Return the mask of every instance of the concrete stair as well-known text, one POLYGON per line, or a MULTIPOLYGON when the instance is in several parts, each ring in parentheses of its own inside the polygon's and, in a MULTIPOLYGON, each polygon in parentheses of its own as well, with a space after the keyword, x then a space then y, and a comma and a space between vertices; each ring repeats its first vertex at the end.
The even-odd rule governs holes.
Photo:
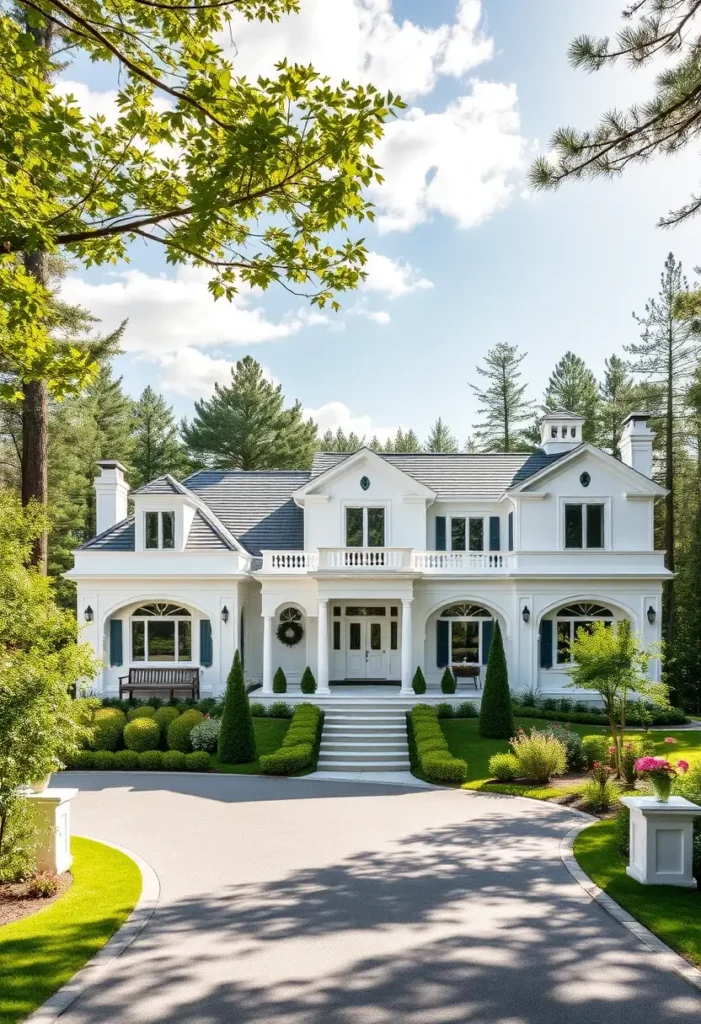
POLYGON ((410 768, 407 745, 405 707, 397 707, 396 701, 350 701, 332 698, 324 702, 325 719, 319 758, 318 769, 326 771, 406 771, 410 768))

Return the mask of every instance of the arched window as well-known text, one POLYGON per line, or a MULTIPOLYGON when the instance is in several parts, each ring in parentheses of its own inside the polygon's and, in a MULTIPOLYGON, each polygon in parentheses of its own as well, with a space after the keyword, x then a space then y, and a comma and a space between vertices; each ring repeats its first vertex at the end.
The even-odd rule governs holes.
POLYGON ((186 608, 172 603, 154 602, 138 608, 131 617, 131 662, 152 662, 157 663, 192 662, 192 615, 186 608))
POLYGON ((439 618, 437 639, 438 647, 438 664, 462 665, 466 664, 485 665, 493 632, 493 616, 485 607, 469 603, 458 603, 443 609, 439 618))
POLYGON ((610 609, 597 603, 582 602, 566 606, 558 610, 555 617, 557 633, 557 664, 567 664, 572 662, 571 645, 576 636, 578 629, 590 629, 594 621, 602 621, 611 625, 614 620, 614 614, 610 609))

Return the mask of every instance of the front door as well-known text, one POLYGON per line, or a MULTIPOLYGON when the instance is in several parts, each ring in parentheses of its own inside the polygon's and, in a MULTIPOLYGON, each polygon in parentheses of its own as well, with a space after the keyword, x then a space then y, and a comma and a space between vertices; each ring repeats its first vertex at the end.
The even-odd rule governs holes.
POLYGON ((381 679, 387 677, 386 638, 387 623, 379 619, 359 618, 346 619, 346 679, 381 679))

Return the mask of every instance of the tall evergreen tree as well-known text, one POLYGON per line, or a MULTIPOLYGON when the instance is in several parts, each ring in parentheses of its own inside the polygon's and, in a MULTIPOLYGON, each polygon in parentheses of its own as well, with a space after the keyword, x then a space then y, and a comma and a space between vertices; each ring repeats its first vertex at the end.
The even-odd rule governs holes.
POLYGON ((316 447, 318 451, 341 452, 354 452, 366 445, 365 435, 361 437, 352 430, 347 436, 339 426, 335 433, 329 429, 317 440, 316 447))
POLYGON ((520 383, 521 373, 520 366, 528 353, 519 353, 518 347, 501 341, 485 355, 485 367, 477 366, 477 372, 489 382, 484 390, 471 383, 470 387, 477 397, 480 409, 481 422, 474 427, 474 438, 479 449, 484 451, 513 452, 527 450, 531 447, 524 437, 523 427, 532 414, 534 404, 525 397, 527 385, 520 383))
POLYGON ((285 409, 281 385, 274 385, 264 377, 262 367, 251 356, 246 356, 231 370, 231 382, 227 385, 216 384, 212 399, 196 401, 195 406, 196 414, 192 423, 183 422, 182 435, 193 461, 201 461, 210 468, 250 470, 273 469, 301 469, 311 466, 318 431, 312 420, 303 420, 300 402, 285 409))
POLYGON ((418 453, 422 451, 422 446, 415 432, 411 429, 405 433, 400 427, 393 438, 389 438, 385 444, 380 450, 385 453, 389 454, 394 453, 418 453))
MULTIPOLYGON (((678 296, 689 290, 680 264, 671 252, 665 261, 658 296, 647 301, 644 316, 633 314, 641 329, 641 341, 625 347, 631 358, 630 369, 642 378, 642 391, 655 402, 653 426, 656 431, 656 460, 661 481, 669 492, 664 500, 663 541, 667 568, 674 572, 676 551, 675 518, 677 456, 688 439, 688 426, 684 415, 690 383, 698 360, 697 347, 690 322, 675 317, 678 296)), ((665 586, 665 637, 671 643, 674 631, 674 583, 671 579, 665 586)))
POLYGON ((458 452, 458 444, 457 440, 448 427, 439 416, 433 425, 425 444, 425 449, 427 452, 452 454, 458 452))
POLYGON ((184 446, 180 440, 172 409, 163 398, 148 385, 133 406, 133 438, 134 446, 132 460, 134 471, 132 483, 134 487, 138 487, 162 475, 171 474, 177 478, 186 475, 188 471, 188 461, 184 446))
POLYGON ((598 418, 600 410, 599 387, 595 376, 580 357, 569 350, 557 363, 550 377, 546 388, 543 406, 548 411, 563 409, 584 417, 583 439, 593 443, 597 442, 598 418))
POLYGON ((624 360, 615 354, 605 360, 604 378, 599 387, 600 400, 601 404, 598 421, 598 432, 597 443, 610 451, 616 458, 620 458, 620 440, 623 420, 628 413, 634 410, 637 400, 637 389, 624 360))

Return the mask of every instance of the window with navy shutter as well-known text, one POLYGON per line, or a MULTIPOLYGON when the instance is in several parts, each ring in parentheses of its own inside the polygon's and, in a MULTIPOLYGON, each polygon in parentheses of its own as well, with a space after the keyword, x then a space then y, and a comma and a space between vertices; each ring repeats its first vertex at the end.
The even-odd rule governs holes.
POLYGON ((440 551, 446 550, 446 516, 437 516, 435 520, 435 550, 440 551))
POLYGON ((213 656, 211 621, 203 619, 200 622, 200 664, 204 667, 208 667, 212 666, 213 656))
POLYGON ((500 516, 489 516, 489 550, 493 552, 501 550, 500 531, 500 516))
POLYGON ((514 512, 510 511, 508 517, 508 550, 513 552, 514 548, 514 512))
POLYGON ((553 662, 553 621, 542 619, 540 625, 540 667, 547 669, 552 668, 553 662))
POLYGON ((450 622, 438 619, 437 624, 437 639, 436 643, 437 657, 437 667, 443 668, 448 665, 450 658, 450 622))
POLYGON ((110 619, 110 665, 114 667, 123 666, 123 624, 121 619, 110 619))

